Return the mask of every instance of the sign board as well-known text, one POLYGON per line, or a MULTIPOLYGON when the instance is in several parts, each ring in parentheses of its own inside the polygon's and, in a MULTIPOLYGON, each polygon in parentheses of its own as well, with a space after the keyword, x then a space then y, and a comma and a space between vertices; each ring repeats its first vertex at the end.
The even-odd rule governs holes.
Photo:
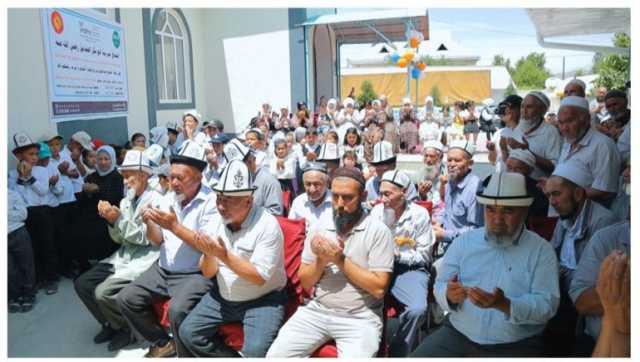
POLYGON ((52 122, 72 120, 118 117, 128 114, 128 93, 124 30, 121 25, 110 21, 67 9, 42 9, 41 14, 45 58, 47 68, 50 118, 52 122))

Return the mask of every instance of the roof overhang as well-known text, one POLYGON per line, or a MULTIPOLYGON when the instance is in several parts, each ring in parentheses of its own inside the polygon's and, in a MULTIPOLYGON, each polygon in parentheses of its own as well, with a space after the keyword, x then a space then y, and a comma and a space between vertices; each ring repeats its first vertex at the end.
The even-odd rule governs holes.
POLYGON ((546 48, 552 48, 605 53, 613 53, 625 55, 630 55, 630 48, 620 48, 613 46, 605 46, 577 43, 567 43, 547 40, 546 38, 590 35, 623 32, 630 34, 630 8, 534 8, 526 10, 536 30, 539 45, 546 48))
POLYGON ((429 39, 428 11, 425 7, 420 9, 400 9, 358 12, 349 12, 334 14, 322 15, 298 25, 305 26, 327 25, 331 27, 336 36, 336 40, 341 44, 370 43, 384 42, 389 43, 406 40, 405 34, 408 28, 412 28, 423 33, 425 40, 429 39))

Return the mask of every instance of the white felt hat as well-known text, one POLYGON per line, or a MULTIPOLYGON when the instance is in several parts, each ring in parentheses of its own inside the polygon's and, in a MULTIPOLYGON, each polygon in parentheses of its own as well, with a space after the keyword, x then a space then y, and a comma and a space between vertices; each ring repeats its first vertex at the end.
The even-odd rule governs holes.
POLYGON ((410 185, 411 181, 410 177, 402 171, 398 170, 391 170, 384 173, 382 177, 381 182, 389 182, 404 189, 406 189, 410 185))
POLYGON ((534 198, 528 194, 526 186, 525 177, 521 174, 509 172, 499 172, 491 175, 489 182, 482 192, 477 192, 477 199, 478 203, 485 205, 505 206, 528 207, 533 203, 534 198))
POLYGON ((122 164, 119 168, 119 172, 126 171, 141 171, 145 172, 150 175, 153 173, 152 167, 151 167, 149 159, 144 152, 137 150, 127 150, 126 154, 122 164))
POLYGON ((226 165, 216 185, 213 186, 213 190, 225 196, 235 196, 239 197, 252 195, 257 188, 253 185, 253 180, 251 175, 247 166, 243 161, 235 159, 226 165))
POLYGON ((380 141, 374 145, 373 150, 373 159, 370 163, 373 165, 386 163, 395 162, 396 157, 393 151, 393 146, 390 142, 386 141, 380 141))

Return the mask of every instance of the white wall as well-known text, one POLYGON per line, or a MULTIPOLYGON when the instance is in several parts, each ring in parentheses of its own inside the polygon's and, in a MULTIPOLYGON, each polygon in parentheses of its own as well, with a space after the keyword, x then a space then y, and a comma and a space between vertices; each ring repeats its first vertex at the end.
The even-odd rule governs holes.
POLYGON ((241 131, 249 122, 251 117, 256 116, 263 101, 270 101, 274 108, 291 104, 291 96, 288 17, 288 9, 209 9, 205 16, 205 79, 207 115, 221 119, 225 124, 225 131, 241 131))
POLYGON ((11 151, 14 147, 12 136, 17 132, 24 132, 31 136, 34 141, 48 132, 57 130, 55 124, 49 122, 48 99, 46 69, 44 65, 44 55, 40 16, 39 9, 8 9, 8 58, 7 62, 8 72, 8 88, 7 143, 9 168, 15 167, 15 160, 11 151))

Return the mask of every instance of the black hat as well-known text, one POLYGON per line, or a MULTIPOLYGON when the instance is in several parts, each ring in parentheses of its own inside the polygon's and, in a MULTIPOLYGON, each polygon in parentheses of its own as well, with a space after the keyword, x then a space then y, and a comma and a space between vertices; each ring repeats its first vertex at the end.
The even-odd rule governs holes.
POLYGON ((494 113, 494 114, 499 115, 504 115, 505 113, 506 108, 515 108, 515 107, 519 108, 523 100, 520 96, 516 95, 508 95, 504 100, 500 102, 494 113))

